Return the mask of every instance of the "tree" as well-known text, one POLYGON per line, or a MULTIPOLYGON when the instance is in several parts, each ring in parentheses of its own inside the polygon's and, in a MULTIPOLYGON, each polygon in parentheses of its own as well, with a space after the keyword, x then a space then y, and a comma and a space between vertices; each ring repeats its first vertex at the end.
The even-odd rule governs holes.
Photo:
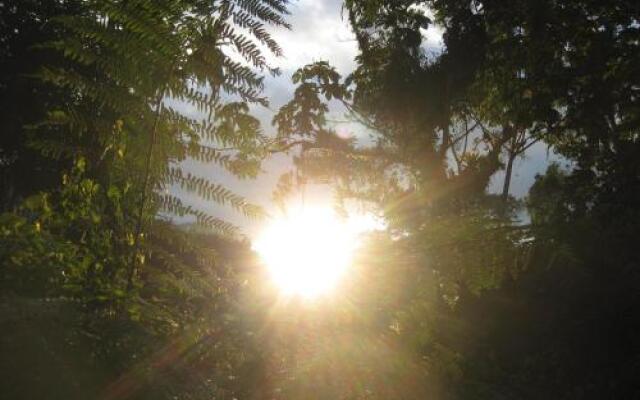
MULTIPOLYGON (((504 397, 511 388, 524 398, 551 396, 568 398, 633 397, 638 393, 637 385, 628 377, 636 372, 637 343, 629 333, 638 322, 633 318, 623 317, 637 300, 632 296, 638 281, 633 269, 639 262, 632 243, 639 222, 631 206, 637 199, 638 178, 637 159, 637 96, 633 88, 638 86, 637 77, 628 67, 637 59, 638 5, 624 1, 580 2, 516 2, 507 7, 491 2, 475 2, 476 8, 468 8, 462 3, 443 1, 430 3, 448 28, 463 32, 469 19, 476 20, 486 38, 485 59, 476 72, 481 77, 493 76, 505 66, 515 65, 522 70, 517 79, 482 79, 489 89, 482 100, 500 110, 522 101, 529 106, 529 119, 537 126, 546 126, 536 134, 572 163, 566 172, 552 166, 544 177, 540 177, 530 192, 529 207, 532 220, 534 252, 531 257, 529 271, 509 287, 494 294, 494 300, 476 302, 486 310, 494 309, 500 316, 488 324, 488 338, 481 353, 475 353, 471 359, 484 362, 474 366, 469 374, 492 387, 486 398, 504 397), (500 320, 511 320, 519 314, 519 324, 531 333, 509 354, 503 354, 500 361, 487 359, 486 353, 497 352, 513 326, 501 324, 500 320), (502 365, 504 375, 486 376, 481 371, 488 363, 502 365), (499 306, 498 302, 522 305, 520 310, 499 306)), ((471 313, 484 313, 476 309, 471 313)))
MULTIPOLYGON (((290 176, 301 176, 303 181, 316 180, 332 182, 341 203, 353 200, 363 201, 385 216, 389 225, 388 254, 369 262, 378 265, 384 280, 397 282, 397 287, 388 288, 378 283, 376 295, 390 300, 382 305, 385 322, 363 328, 377 341, 399 345, 388 363, 406 366, 409 358, 415 369, 402 370, 417 375, 414 395, 425 393, 444 395, 449 387, 453 387, 461 372, 459 349, 446 340, 447 318, 463 297, 476 295, 498 286, 520 267, 513 262, 528 245, 523 239, 527 229, 513 225, 511 213, 504 210, 503 203, 485 191, 491 177, 501 166, 499 157, 504 147, 517 134, 511 125, 485 127, 483 120, 474 116, 464 101, 472 83, 467 71, 446 55, 432 61, 421 47, 420 29, 429 24, 429 19, 409 2, 383 2, 370 10, 369 3, 347 2, 349 16, 361 49, 356 72, 344 79, 327 64, 320 62, 303 67, 292 76, 297 87, 293 99, 282 107, 274 119, 283 146, 298 147, 295 174, 285 175, 282 184, 293 183, 290 176), (327 102, 336 100, 344 106, 352 118, 367 127, 373 139, 371 145, 341 139, 326 124, 327 102), (462 155, 456 146, 466 141, 468 145, 462 155)), ((394 381, 388 389, 399 398, 411 398, 400 381, 394 381)), ((368 381, 362 388, 371 392, 370 396, 386 397, 368 381)), ((373 374, 385 368, 376 364, 373 374)))
POLYGON ((67 94, 60 90, 56 90, 32 77, 43 64, 60 63, 61 57, 57 54, 36 49, 37 45, 62 34, 61 30, 52 24, 51 20, 60 15, 73 12, 79 8, 77 2, 5 1, 3 5, 3 11, 0 20, 0 35, 2 46, 0 53, 0 68, 3 72, 0 84, 0 110, 3 123, 3 133, 0 139, 0 191, 2 195, 0 206, 1 211, 8 211, 19 205, 23 199, 40 190, 50 189, 59 183, 59 170, 68 166, 43 157, 28 145, 33 137, 25 127, 42 121, 48 108, 69 100, 67 94), (29 175, 29 179, 21 178, 29 175))
MULTIPOLYGON (((66 65, 44 65, 39 75, 42 79, 64 89, 75 98, 49 111, 49 120, 42 124, 34 145, 47 154, 59 158, 75 158, 77 179, 96 188, 96 201, 117 202, 101 209, 105 217, 101 222, 120 230, 120 253, 139 252, 146 228, 160 210, 195 217, 199 223, 224 232, 231 232, 235 227, 203 212, 184 205, 178 197, 157 194, 171 185, 177 185, 206 199, 231 206, 252 217, 259 216, 261 211, 220 185, 183 172, 178 164, 187 157, 215 163, 240 176, 253 176, 264 150, 265 137, 261 136, 257 120, 249 115, 246 102, 266 102, 258 95, 263 81, 251 67, 231 59, 229 52, 233 50, 258 69, 269 68, 256 43, 262 43, 278 55, 281 50, 265 30, 263 23, 283 24, 284 2, 224 2, 219 5, 197 2, 140 4, 130 1, 115 3, 101 1, 84 5, 82 12, 54 19, 66 33, 61 39, 42 44, 46 48, 63 53, 70 62, 66 65), (176 100, 195 106, 205 118, 191 117, 179 111, 176 100), (224 101, 223 92, 239 96, 241 101, 224 101), (234 29, 233 24, 247 30, 246 34, 234 29), (221 151, 216 145, 227 146, 221 151)), ((131 255, 126 279, 130 288, 144 252, 131 255)))
POLYGON ((559 396, 565 398, 634 397, 638 390, 631 377, 636 370, 637 344, 630 334, 637 321, 628 312, 638 301, 632 294, 638 281, 634 271, 639 262, 631 244, 639 222, 631 204, 637 201, 637 77, 630 69, 638 52, 638 8, 629 2, 518 2, 514 3, 437 1, 377 2, 346 1, 346 9, 360 47, 357 70, 344 80, 324 63, 303 68, 293 77, 299 85, 294 97, 275 118, 283 142, 301 145, 296 172, 305 179, 332 177, 340 200, 354 198, 371 202, 384 212, 397 245, 407 252, 413 266, 403 286, 408 294, 389 311, 402 342, 430 361, 431 370, 437 371, 449 395, 455 398, 535 398, 559 396), (514 159, 537 141, 543 141, 574 164, 566 174, 555 167, 533 187, 528 205, 532 225, 516 224, 504 209, 514 159), (373 147, 340 140, 325 124, 326 102, 337 97, 354 118, 372 131, 373 147), (431 9, 435 20, 446 28, 442 53, 433 59, 423 52, 421 30, 431 22, 423 10, 431 9), (501 200, 485 193, 489 178, 501 168, 500 155, 507 152, 507 172, 501 200), (613 327, 608 333, 601 332, 604 325, 613 327))
POLYGON ((230 378, 248 357, 243 351, 243 336, 237 336, 226 318, 234 312, 230 299, 238 286, 237 273, 226 269, 224 258, 216 258, 207 241, 166 221, 168 215, 192 216, 198 224, 220 234, 234 234, 235 226, 186 204, 168 190, 179 187, 216 204, 228 205, 250 217, 260 217, 263 211, 221 185, 182 170, 180 163, 188 158, 215 164, 240 177, 254 177, 269 143, 249 109, 249 104, 267 104, 261 94, 263 73, 278 73, 267 64, 263 51, 281 55, 281 49, 266 30, 267 25, 286 26, 287 1, 153 1, 124 0, 79 2, 76 8, 64 8, 49 18, 33 17, 38 30, 46 23, 58 33, 47 41, 31 40, 48 55, 39 65, 38 77, 53 94, 64 93, 46 106, 46 119, 23 129, 16 128, 15 135, 32 135, 28 146, 57 161, 60 184, 26 199, 15 211, 2 216, 2 287, 17 294, 73 300, 83 315, 69 331, 89 339, 94 356, 112 378, 123 373, 114 394, 136 398, 196 394, 200 391, 227 396, 238 395, 244 390, 230 378), (165 345, 178 353, 182 364, 153 368, 154 362, 138 365, 137 359, 150 360, 165 345), (198 380, 191 368, 196 362, 220 373, 213 381, 198 380), (221 342, 219 347, 206 347, 213 340, 221 342), (219 312, 210 314, 211 307, 219 307, 219 312))

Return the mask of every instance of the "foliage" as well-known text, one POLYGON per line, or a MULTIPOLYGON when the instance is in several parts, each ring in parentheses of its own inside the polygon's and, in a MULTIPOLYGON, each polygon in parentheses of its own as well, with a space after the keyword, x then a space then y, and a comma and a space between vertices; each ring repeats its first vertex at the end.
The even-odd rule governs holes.
POLYGON ((60 162, 42 157, 37 150, 30 147, 33 135, 23 127, 43 121, 50 106, 70 100, 68 94, 61 90, 57 90, 32 77, 43 64, 58 64, 62 62, 62 56, 56 53, 36 50, 35 46, 62 34, 58 26, 51 23, 52 19, 64 14, 76 12, 79 8, 78 2, 73 1, 55 2, 45 2, 34 0, 10 0, 3 2, 2 13, 0 20, 0 68, 3 72, 0 81, 0 116, 3 133, 0 138, 0 208, 3 212, 11 210, 28 196, 40 190, 51 189, 59 183, 60 169, 69 167, 68 163, 60 162), (27 175, 30 179, 20 179, 27 175))
MULTIPOLYGON (((36 126, 38 134, 32 145, 48 156, 64 159, 75 159, 86 179, 73 183, 82 194, 88 189, 91 196, 77 201, 95 201, 103 226, 112 226, 112 234, 131 245, 121 247, 119 257, 131 257, 130 262, 118 261, 120 269, 129 264, 128 287, 132 284, 137 264, 142 263, 145 255, 140 245, 145 236, 145 226, 161 211, 171 211, 194 216, 198 222, 224 232, 234 230, 231 225, 192 207, 182 205, 179 199, 156 193, 177 185, 206 199, 229 204, 251 217, 260 217, 261 211, 228 190, 205 179, 182 172, 176 165, 188 157, 217 164, 241 176, 254 176, 257 163, 263 154, 264 142, 257 120, 249 115, 247 102, 265 102, 259 97, 262 81, 258 73, 232 57, 234 52, 257 69, 269 68, 258 47, 261 42, 272 52, 280 54, 281 50, 264 29, 264 23, 286 25, 280 14, 286 12, 283 2, 223 2, 217 6, 204 2, 126 2, 116 3, 99 1, 84 4, 76 14, 57 16, 51 20, 64 32, 58 39, 41 44, 43 48, 63 54, 67 60, 64 65, 48 64, 42 67, 39 77, 71 94, 71 99, 51 107, 47 121, 36 126), (207 118, 199 119, 181 112, 178 101, 193 105, 207 118), (240 101, 227 101, 223 95, 238 95, 240 101), (120 204, 103 205, 115 198, 120 204), (235 31, 234 24, 248 32, 235 31), (89 181, 91 188, 82 186, 89 181), (216 145, 228 146, 221 150, 216 145)), ((96 243, 104 240, 99 233, 96 243)))
MULTIPOLYGON (((367 373, 355 367, 351 375, 363 385, 354 398, 409 398, 422 395, 443 396, 446 391, 438 383, 455 383, 462 373, 458 349, 446 341, 447 317, 457 307, 462 296, 477 295, 497 287, 524 268, 521 256, 528 251, 527 228, 514 225, 512 205, 485 193, 490 178, 501 166, 499 157, 505 143, 513 137, 513 129, 488 132, 473 142, 473 129, 460 123, 467 115, 457 109, 455 103, 433 98, 429 90, 446 78, 445 67, 422 58, 419 42, 404 39, 406 32, 388 32, 405 25, 395 21, 380 28, 380 34, 367 24, 360 33, 361 53, 357 70, 344 80, 326 63, 316 63, 298 70, 292 78, 297 85, 292 101, 283 106, 274 119, 281 141, 298 148, 295 173, 286 175, 281 183, 296 184, 289 177, 298 175, 300 181, 331 181, 341 203, 351 200, 363 201, 383 215, 388 224, 387 253, 363 262, 375 265, 381 281, 394 281, 398 287, 389 287, 369 277, 361 285, 389 302, 378 305, 375 299, 353 296, 355 304, 381 311, 385 322, 356 324, 362 332, 394 349, 385 360, 402 374, 413 376, 419 382, 409 388, 391 378, 386 366, 372 360, 367 373), (372 145, 342 139, 326 125, 327 101, 340 101, 355 120, 367 126, 373 139, 372 145), (385 375, 389 386, 382 389, 367 377, 385 375), (461 154, 455 152, 454 145, 467 140, 473 144, 461 154), (454 154, 461 160, 454 165, 454 154)), ((296 383, 304 387, 314 380, 305 376, 296 383)), ((381 246, 386 240, 380 239, 365 251, 381 246)), ((413 11, 397 18, 413 18, 413 11)))
POLYGON ((619 397, 632 397, 638 390, 629 377, 637 368, 637 343, 630 335, 636 319, 613 317, 617 311, 628 310, 638 301, 631 294, 638 281, 634 269, 638 262, 631 242, 639 222, 631 204, 637 201, 637 108, 636 77, 629 74, 637 49, 637 8, 629 2, 517 2, 508 6, 494 2, 417 1, 347 1, 345 5, 360 48, 356 70, 344 80, 324 62, 302 68, 294 75, 299 88, 273 121, 291 146, 300 145, 295 172, 284 176, 280 190, 288 183, 331 180, 340 202, 353 198, 373 204, 387 219, 394 244, 408 254, 389 256, 387 279, 394 278, 399 264, 411 266, 400 286, 406 292, 400 301, 387 305, 390 324, 377 329, 384 338, 392 326, 405 346, 428 361, 422 368, 436 375, 453 398, 598 398, 613 392, 619 397), (540 140, 572 162, 569 173, 554 166, 533 186, 527 205, 532 225, 522 225, 511 215, 508 193, 514 159, 540 140), (344 142, 326 124, 327 102, 336 99, 347 109, 349 116, 369 129, 374 144, 344 142), (426 52, 421 31, 434 21, 445 28, 444 49, 434 57, 426 52), (507 174, 502 199, 485 194, 489 179, 500 169, 505 154, 507 174), (601 334, 602 326, 613 326, 610 335, 601 334), (607 349, 616 355, 605 362, 607 349))
POLYGON ((240 285, 229 265, 211 250, 207 238, 175 226, 165 220, 168 215, 188 216, 204 227, 224 235, 236 233, 236 226, 187 204, 174 194, 176 186, 214 204, 229 205, 250 218, 260 218, 264 212, 223 186, 182 170, 181 163, 187 159, 213 164, 241 178, 255 177, 269 144, 257 120, 250 113, 250 104, 267 105, 261 94, 263 73, 279 73, 267 64, 264 50, 280 56, 282 51, 266 29, 267 25, 286 26, 287 1, 101 1, 65 2, 38 10, 38 2, 2 3, 11 18, 2 27, 10 51, 7 64, 36 60, 37 71, 29 71, 36 83, 7 88, 3 95, 16 91, 29 102, 37 93, 32 87, 51 96, 34 102, 34 116, 11 121, 15 143, 1 150, 18 152, 17 162, 9 155, 3 158, 10 184, 22 176, 18 166, 29 161, 42 168, 53 164, 49 186, 21 189, 20 197, 8 199, 14 212, 2 215, 1 283, 7 294, 57 299, 83 314, 66 328, 86 342, 96 363, 105 366, 107 378, 115 382, 105 396, 144 398, 201 395, 237 396, 244 390, 229 379, 244 362, 247 345, 226 319, 234 312, 231 299, 240 285), (218 373, 201 380, 193 371, 194 363, 218 373))

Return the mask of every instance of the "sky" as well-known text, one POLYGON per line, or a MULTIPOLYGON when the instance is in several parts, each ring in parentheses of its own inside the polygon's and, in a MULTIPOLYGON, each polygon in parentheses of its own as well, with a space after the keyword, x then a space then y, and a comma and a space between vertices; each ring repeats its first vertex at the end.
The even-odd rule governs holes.
MULTIPOLYGON (((282 73, 279 77, 266 77, 264 94, 270 101, 269 108, 255 108, 255 114, 262 122, 263 129, 266 134, 275 135, 275 129, 271 125, 271 119, 274 113, 292 97, 294 88, 290 80, 292 74, 297 68, 316 61, 327 61, 332 65, 344 76, 349 74, 355 67, 355 58, 358 52, 357 45, 347 20, 342 14, 342 0, 294 0, 290 8, 291 14, 288 19, 291 25, 291 31, 283 28, 272 29, 272 35, 284 50, 284 57, 270 59, 273 65, 279 67, 282 73)), ((264 163, 262 168, 264 172, 256 179, 242 181, 213 166, 191 162, 186 163, 185 168, 195 174, 208 177, 214 182, 222 184, 254 203, 261 205, 272 215, 279 212, 272 200, 272 193, 281 174, 287 171, 291 164, 290 157, 283 155, 276 155, 264 163)), ((516 162, 510 194, 520 198, 525 196, 533 182, 536 174, 543 173, 550 161, 558 158, 549 153, 543 143, 531 147, 525 156, 516 162)), ((230 221, 239 226, 250 237, 255 237, 261 230, 263 222, 248 220, 235 211, 213 204, 208 204, 192 195, 181 193, 182 200, 216 216, 230 221)), ((304 195, 306 201, 317 202, 330 201, 331 197, 328 188, 314 187, 308 189, 304 195)), ((441 45, 442 31, 436 27, 425 31, 427 49, 436 51, 441 45)), ((504 174, 499 173, 494 176, 489 191, 500 192, 504 174)), ((337 129, 347 130, 358 136, 365 131, 353 125, 337 127, 337 129)), ((344 119, 342 110, 334 109, 332 119, 344 119)))

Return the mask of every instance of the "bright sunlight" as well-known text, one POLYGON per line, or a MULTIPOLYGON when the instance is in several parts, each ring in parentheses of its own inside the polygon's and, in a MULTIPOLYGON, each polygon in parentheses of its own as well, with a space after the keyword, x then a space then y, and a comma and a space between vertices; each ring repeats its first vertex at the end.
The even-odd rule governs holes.
POLYGON ((300 207, 288 211, 287 215, 272 220, 254 243, 253 248, 258 252, 277 286, 287 295, 297 295, 307 298, 313 298, 328 292, 337 284, 351 263, 353 252, 358 247, 360 234, 366 231, 374 229, 379 225, 372 215, 360 215, 341 219, 330 207, 314 207, 300 207))

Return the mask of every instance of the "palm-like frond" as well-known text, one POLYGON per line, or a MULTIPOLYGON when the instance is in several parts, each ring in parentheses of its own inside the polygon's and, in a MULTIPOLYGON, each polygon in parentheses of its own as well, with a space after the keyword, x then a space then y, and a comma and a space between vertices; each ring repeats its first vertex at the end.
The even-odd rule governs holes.
MULTIPOLYGON (((261 211, 227 189, 204 178, 183 173, 180 169, 166 167, 190 157, 202 162, 209 162, 241 177, 254 175, 263 140, 258 120, 249 114, 248 102, 267 104, 261 94, 263 83, 262 70, 273 71, 263 53, 263 48, 278 56, 283 52, 267 30, 267 25, 286 26, 287 0, 225 0, 218 2, 200 0, 178 1, 160 0, 98 1, 87 2, 83 14, 56 18, 55 22, 69 34, 44 46, 64 55, 69 64, 42 70, 41 78, 76 94, 77 101, 57 113, 72 117, 93 108, 94 113, 82 127, 66 123, 73 133, 71 143, 64 143, 69 148, 109 142, 112 132, 104 127, 121 120, 126 136, 124 163, 129 166, 118 169, 126 174, 149 175, 149 186, 138 188, 141 192, 174 184, 207 200, 229 205, 248 216, 258 217, 261 211), (148 168, 140 172, 146 147, 150 148, 148 168), (190 105, 191 109, 175 106, 174 102, 190 105), (239 102, 228 99, 234 96, 240 98, 239 102)), ((154 196, 143 209, 154 213, 155 208, 183 215, 185 210, 177 205, 156 204, 154 196)), ((66 153, 43 141, 40 146, 44 152, 59 156, 66 153)), ((204 214, 195 215, 191 209, 189 213, 199 220, 219 224, 204 214)), ((129 179, 124 176, 110 178, 112 182, 129 179)))

